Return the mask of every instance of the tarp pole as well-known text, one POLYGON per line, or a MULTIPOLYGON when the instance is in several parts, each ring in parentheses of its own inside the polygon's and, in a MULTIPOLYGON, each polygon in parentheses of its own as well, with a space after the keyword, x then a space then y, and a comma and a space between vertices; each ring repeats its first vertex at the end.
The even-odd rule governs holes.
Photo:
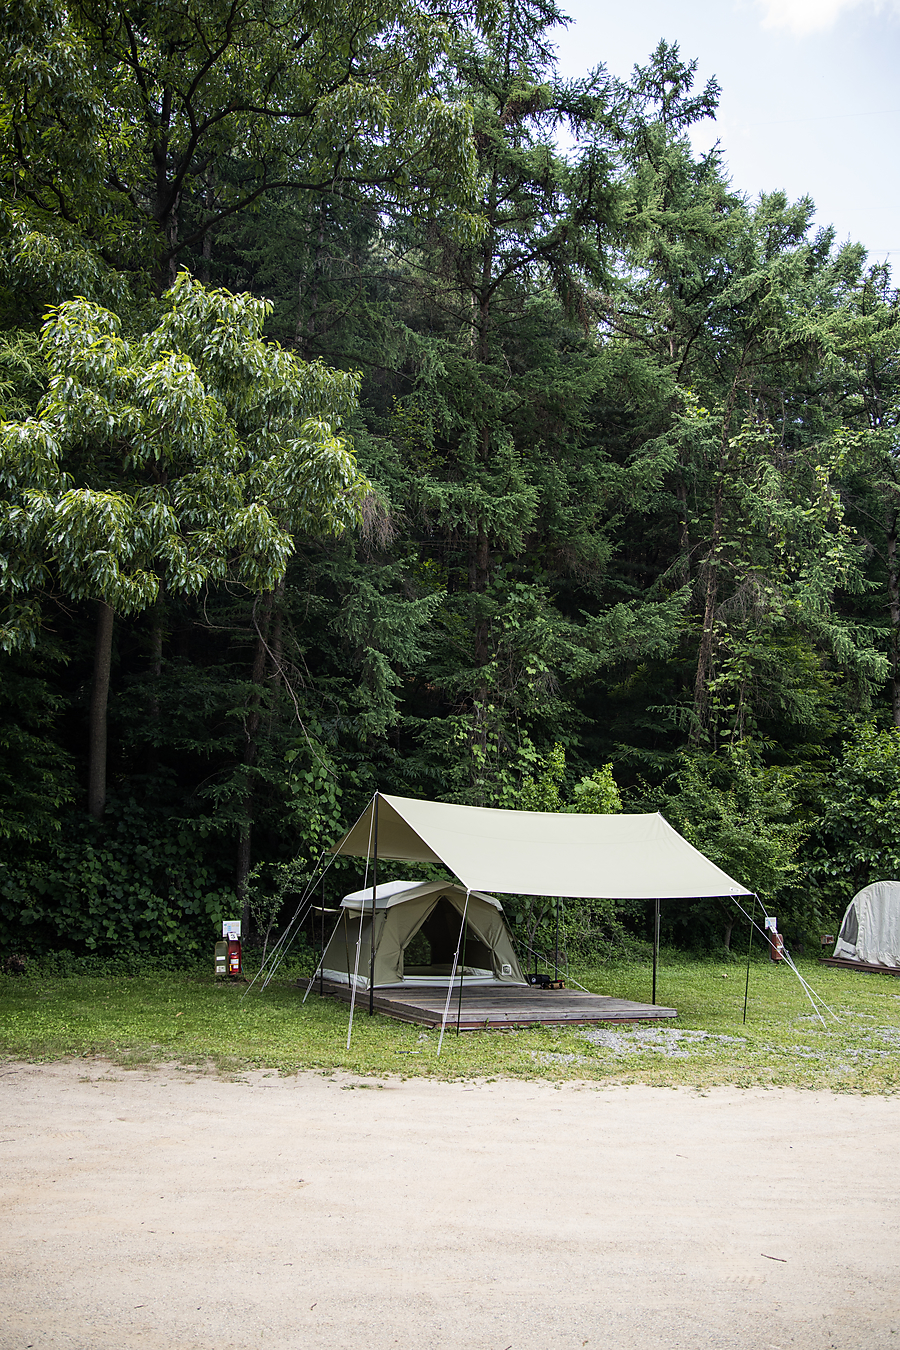
POLYGON ((660 921, 660 901, 658 897, 655 900, 653 949, 652 992, 651 1004, 656 1005, 657 974, 659 947, 660 921))
POLYGON ((469 896, 471 892, 467 889, 462 918, 460 934, 448 985, 448 990, 442 1020, 437 1054, 440 1056, 453 989, 453 984, 459 959, 461 946, 465 929, 465 925, 469 896))
POLYGON ((350 965, 349 942, 348 913, 346 909, 343 909, 345 950, 345 961, 347 972, 348 988, 352 983, 350 965))
POLYGON ((750 917, 748 932, 748 947, 745 990, 745 996, 743 1008, 743 1023, 746 1025, 749 988, 750 969, 753 929, 753 921, 750 917))
POLYGON ((555 903, 556 911, 555 955, 554 958, 554 980, 558 982, 559 974, 559 934, 560 912, 560 898, 556 897, 555 903))
MULTIPOLYGON (((361 944, 365 913, 364 901, 360 902, 360 918, 351 991, 350 1008, 346 1049, 349 1051, 351 1043, 355 1006, 355 998, 358 978, 361 944)), ((372 847, 372 840, 378 793, 377 789, 373 796, 372 813, 370 819, 368 843, 366 857, 366 867, 363 886, 363 892, 367 886, 369 863, 372 847)), ((349 952, 348 954, 348 978, 349 976, 349 952)))
POLYGON ((376 791, 374 799, 374 828, 373 874, 372 897, 372 910, 370 944, 369 1016, 374 1015, 374 990, 376 902, 378 859, 378 795, 376 791))
POLYGON ((460 978, 458 999, 457 1022, 456 1031, 458 1037, 460 1033, 461 1011, 463 992, 463 982, 465 966, 466 934, 464 918, 463 922, 462 951, 460 969, 460 978))
POLYGON ((321 912, 320 935, 320 998, 324 993, 324 962, 325 940, 325 892, 324 875, 321 884, 321 912))

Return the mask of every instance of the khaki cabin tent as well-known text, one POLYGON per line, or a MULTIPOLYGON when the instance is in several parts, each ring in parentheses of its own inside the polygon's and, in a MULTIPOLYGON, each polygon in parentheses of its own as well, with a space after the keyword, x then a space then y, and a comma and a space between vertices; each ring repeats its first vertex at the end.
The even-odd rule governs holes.
MULTIPOLYGON (((498 900, 489 895, 471 890, 466 901, 466 888, 450 881, 392 881, 375 887, 375 987, 450 984, 459 939, 461 919, 465 911, 464 957, 460 957, 464 985, 526 984, 498 900)), ((371 955, 372 887, 346 895, 341 902, 339 918, 322 960, 324 979, 345 985, 368 989, 371 955), (361 941, 357 965, 357 939, 361 941)), ((460 970, 457 966, 455 985, 460 979, 460 970)))
POLYGON ((836 961, 893 969, 900 969, 900 882, 891 880, 871 884, 857 893, 846 910, 832 958, 836 961))

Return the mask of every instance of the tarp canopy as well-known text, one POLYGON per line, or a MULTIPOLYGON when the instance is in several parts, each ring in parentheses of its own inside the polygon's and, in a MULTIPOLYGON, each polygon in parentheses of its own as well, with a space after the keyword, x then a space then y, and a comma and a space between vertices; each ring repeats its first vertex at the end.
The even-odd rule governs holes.
POLYGON ((837 958, 894 969, 900 966, 900 881, 889 880, 870 884, 855 895, 845 913, 833 955, 837 958))
POLYGON ((333 853, 366 858, 376 852, 373 812, 377 806, 377 858, 443 864, 466 888, 514 894, 585 898, 634 899, 717 897, 752 894, 685 840, 659 813, 606 815, 532 812, 476 807, 406 798, 378 793, 333 853))
MULTIPOLYGON (((525 984, 499 902, 494 898, 445 880, 423 882, 394 882, 377 885, 375 896, 375 944, 374 983, 378 987, 415 983, 448 984, 453 974, 457 948, 462 948, 456 975, 467 984, 525 984), (461 941, 461 920, 464 913, 466 921, 465 942, 461 941)), ((322 959, 325 978, 340 983, 369 988, 372 930, 372 887, 346 896, 341 903, 342 912, 322 959), (360 946, 358 965, 356 954, 357 940, 360 946)))

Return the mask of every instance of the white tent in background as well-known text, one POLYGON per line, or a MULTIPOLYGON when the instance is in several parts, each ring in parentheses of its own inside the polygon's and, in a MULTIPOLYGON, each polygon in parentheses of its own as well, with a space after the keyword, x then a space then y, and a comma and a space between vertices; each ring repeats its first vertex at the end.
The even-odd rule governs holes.
POLYGON ((857 893, 846 910, 832 958, 836 961, 849 962, 863 966, 880 966, 890 970, 900 968, 900 882, 890 880, 873 883, 857 893))

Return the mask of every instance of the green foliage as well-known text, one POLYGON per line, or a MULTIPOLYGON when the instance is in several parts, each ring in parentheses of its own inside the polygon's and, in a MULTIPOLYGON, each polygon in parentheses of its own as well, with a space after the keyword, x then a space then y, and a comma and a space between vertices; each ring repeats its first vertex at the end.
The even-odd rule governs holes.
POLYGON ((463 216, 472 180, 471 112, 464 101, 444 101, 434 83, 434 69, 451 38, 447 14, 429 5, 348 0, 324 4, 307 0, 190 4, 183 0, 161 7, 125 2, 111 14, 100 2, 6 6, 0 26, 0 106, 5 133, 0 182, 32 237, 55 233, 84 240, 90 253, 120 269, 153 272, 167 285, 181 256, 218 226, 284 189, 364 196, 379 184, 386 199, 427 207, 434 192, 457 196, 463 216))
POLYGON ((357 520, 366 485, 336 427, 353 407, 357 383, 352 376, 305 364, 261 337, 267 306, 249 297, 208 291, 183 272, 166 297, 156 326, 129 339, 118 316, 88 301, 69 301, 52 311, 42 330, 42 353, 48 369, 48 387, 34 418, 0 425, 0 479, 5 490, 0 516, 0 538, 6 549, 0 580, 9 607, 0 640, 7 649, 36 641, 39 619, 35 596, 53 577, 66 597, 102 599, 125 615, 146 608, 165 590, 194 595, 210 584, 232 579, 254 590, 272 590, 284 574, 295 531, 340 531, 357 520))
POLYGON ((27 660, 7 665, 0 687, 0 839, 16 846, 36 845, 51 838, 60 828, 59 811, 70 804, 76 794, 72 759, 58 743, 55 734, 63 701, 43 673, 27 660))
POLYGON ((822 918, 833 927, 856 892, 872 882, 900 878, 900 730, 894 727, 880 730, 871 723, 865 723, 855 732, 835 758, 829 771, 821 775, 815 788, 813 800, 819 816, 810 839, 808 874, 822 918))
MULTIPOLYGON (((809 825, 798 817, 796 773, 762 766, 745 746, 713 756, 695 753, 684 756, 671 790, 649 799, 686 838, 739 884, 759 895, 770 912, 778 907, 780 929, 792 939, 805 933, 809 916, 802 907, 790 903, 803 873, 804 860, 801 851, 809 832, 809 825), (780 903, 786 895, 789 903, 786 913, 780 903)), ((728 947, 733 923, 741 924, 733 904, 725 900, 703 900, 684 905, 672 903, 665 910, 668 931, 678 933, 682 940, 690 934, 695 945, 716 945, 724 932, 724 945, 728 947)))
POLYGON ((614 814, 623 811, 622 800, 613 773, 612 763, 607 763, 575 784, 572 790, 572 798, 568 810, 579 813, 602 814, 614 814))
POLYGON ((80 814, 63 817, 59 840, 38 856, 6 853, 0 865, 0 911, 5 949, 37 952, 67 949, 104 955, 145 952, 150 957, 171 953, 179 961, 204 950, 214 939, 222 918, 233 917, 234 893, 203 836, 205 831, 191 829, 189 821, 176 827, 158 811, 152 813, 131 800, 112 803, 102 826, 80 814))
POLYGON ((565 782, 567 774, 565 748, 557 742, 541 761, 539 771, 522 778, 513 798, 503 804, 523 810, 597 814, 613 814, 623 811, 622 800, 614 777, 612 764, 608 763, 573 784, 569 803, 564 802, 565 782))

